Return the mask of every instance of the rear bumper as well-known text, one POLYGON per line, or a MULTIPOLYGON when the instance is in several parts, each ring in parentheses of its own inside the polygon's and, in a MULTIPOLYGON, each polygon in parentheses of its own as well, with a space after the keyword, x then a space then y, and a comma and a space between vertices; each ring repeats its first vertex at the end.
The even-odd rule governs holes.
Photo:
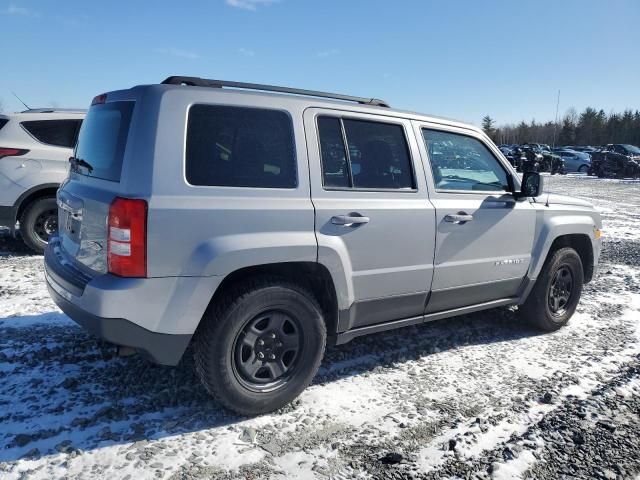
POLYGON ((45 277, 50 294, 55 302, 71 319, 99 337, 118 345, 136 348, 158 363, 169 365, 177 364, 188 345, 221 278, 215 277, 122 278, 109 274, 96 274, 92 276, 78 270, 60 246, 58 239, 52 237, 45 252, 45 277))
POLYGON ((117 345, 133 347, 148 358, 157 363, 167 365, 177 365, 188 345, 192 336, 187 334, 167 334, 152 332, 132 322, 122 318, 106 318, 97 316, 80 308, 59 294, 53 286, 49 276, 47 276, 47 287, 52 298, 61 310, 73 320, 90 332, 100 338, 117 345))

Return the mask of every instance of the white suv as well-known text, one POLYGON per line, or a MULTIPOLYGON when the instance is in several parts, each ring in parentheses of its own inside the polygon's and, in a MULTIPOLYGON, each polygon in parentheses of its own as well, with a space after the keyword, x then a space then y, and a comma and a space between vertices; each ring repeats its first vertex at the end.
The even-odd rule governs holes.
POLYGON ((86 114, 84 110, 32 109, 24 112, 0 116, 0 226, 7 227, 14 233, 17 220, 20 222, 20 232, 25 243, 36 252, 42 253, 47 244, 48 236, 57 229, 57 221, 56 190, 68 174, 68 160, 72 153, 81 124, 86 114))

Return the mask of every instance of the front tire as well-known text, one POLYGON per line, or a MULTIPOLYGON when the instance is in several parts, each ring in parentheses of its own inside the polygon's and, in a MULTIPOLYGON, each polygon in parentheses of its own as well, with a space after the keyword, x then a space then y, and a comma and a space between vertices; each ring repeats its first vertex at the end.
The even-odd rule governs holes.
POLYGON ((48 242, 48 237, 57 230, 58 222, 58 215, 56 199, 52 197, 46 197, 38 199, 27 205, 20 217, 20 232, 24 242, 30 249, 39 254, 43 254, 48 242))
POLYGON ((579 302, 583 286, 584 276, 582 262, 577 252, 573 248, 565 247, 554 252, 547 260, 528 298, 519 310, 523 318, 529 323, 540 329, 548 332, 557 330, 566 324, 574 313, 579 302))
POLYGON ((222 405, 241 414, 254 415, 273 411, 291 402, 306 388, 316 374, 323 356, 326 342, 326 328, 320 307, 311 293, 300 286, 283 279, 272 277, 261 277, 231 288, 218 299, 205 315, 195 337, 195 365, 203 385, 222 405))

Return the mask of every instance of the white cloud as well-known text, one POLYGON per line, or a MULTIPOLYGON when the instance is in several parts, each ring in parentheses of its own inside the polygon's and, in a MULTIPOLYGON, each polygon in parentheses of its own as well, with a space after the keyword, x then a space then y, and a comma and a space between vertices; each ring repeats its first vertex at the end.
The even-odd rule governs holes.
POLYGON ((229 6, 246 10, 255 11, 260 7, 264 6, 268 6, 279 1, 280 0, 225 0, 227 5, 229 6))
POLYGON ((242 48, 242 47, 237 50, 243 55, 246 56, 251 57, 255 56, 255 51, 251 50, 252 49, 242 48))
POLYGON ((10 4, 6 9, 2 10, 1 14, 12 15, 23 16, 36 17, 40 16, 39 12, 34 11, 27 8, 14 5, 15 4, 10 4))
POLYGON ((318 57, 323 58, 335 55, 339 55, 340 51, 339 49, 329 49, 331 50, 326 50, 317 52, 316 55, 318 57))
POLYGON ((157 53, 174 56, 182 58, 191 59, 198 59, 202 57, 199 54, 189 51, 171 47, 172 48, 158 48, 154 50, 157 53))

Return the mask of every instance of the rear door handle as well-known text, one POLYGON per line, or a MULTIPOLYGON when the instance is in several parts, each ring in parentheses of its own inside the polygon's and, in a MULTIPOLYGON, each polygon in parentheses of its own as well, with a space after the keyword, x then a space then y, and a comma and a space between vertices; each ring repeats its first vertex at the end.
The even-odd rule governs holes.
POLYGON ((473 215, 467 214, 464 212, 460 212, 457 214, 449 214, 444 217, 444 220, 447 222, 457 224, 463 224, 465 223, 473 220, 473 215))
POLYGON ((331 223, 337 225, 348 226, 365 224, 369 222, 371 218, 355 213, 351 213, 347 215, 339 215, 331 217, 331 223))

